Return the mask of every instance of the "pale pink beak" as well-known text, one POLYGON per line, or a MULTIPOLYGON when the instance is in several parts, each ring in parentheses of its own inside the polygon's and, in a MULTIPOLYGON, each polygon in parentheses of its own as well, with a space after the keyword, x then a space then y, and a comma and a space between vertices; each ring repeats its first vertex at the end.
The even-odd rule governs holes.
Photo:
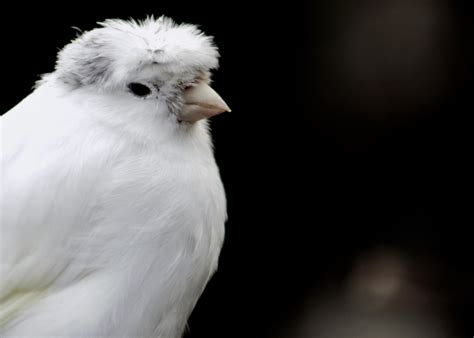
POLYGON ((210 86, 203 82, 202 82, 197 85, 189 88, 184 92, 184 96, 185 104, 182 110, 177 117, 181 120, 191 122, 195 122, 201 119, 209 118, 224 112, 230 112, 231 110, 220 96, 210 86))

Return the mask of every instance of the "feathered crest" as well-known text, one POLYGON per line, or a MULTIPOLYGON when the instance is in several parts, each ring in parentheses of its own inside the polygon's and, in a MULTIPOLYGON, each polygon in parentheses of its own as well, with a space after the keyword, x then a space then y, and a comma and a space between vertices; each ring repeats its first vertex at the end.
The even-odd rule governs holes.
POLYGON ((207 70, 217 68, 219 55, 211 37, 205 35, 195 25, 175 23, 172 19, 163 16, 157 19, 149 15, 145 20, 138 21, 131 19, 127 21, 116 19, 111 19, 98 23, 100 27, 81 34, 63 49, 58 55, 56 67, 56 74, 59 79, 74 87, 89 85, 97 85, 104 88, 118 86, 122 86, 137 73, 151 65, 160 66, 168 72, 184 72, 199 69, 207 70))

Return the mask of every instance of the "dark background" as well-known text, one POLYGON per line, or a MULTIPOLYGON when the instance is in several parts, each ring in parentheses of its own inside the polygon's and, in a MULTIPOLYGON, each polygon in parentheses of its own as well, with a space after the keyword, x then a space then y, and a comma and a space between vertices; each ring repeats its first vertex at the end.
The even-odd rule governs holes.
MULTIPOLYGON (((53 71, 56 52, 76 35, 71 25, 87 31, 106 18, 143 18, 148 14, 171 16, 175 21, 199 24, 206 33, 214 36, 221 53, 221 66, 214 76, 215 87, 232 109, 232 113, 219 116, 212 121, 217 160, 228 195, 229 220, 219 270, 206 289, 190 319, 188 337, 298 337, 298 328, 317 320, 314 310, 323 306, 320 299, 339 304, 348 291, 387 301, 382 309, 372 311, 374 321, 384 308, 419 309, 419 313, 430 313, 456 337, 470 337, 474 334, 473 319, 472 223, 471 154, 472 113, 473 1, 413 0, 353 1, 331 0, 270 3, 245 1, 209 3, 203 0, 191 2, 64 2, 60 4, 4 4, 1 12, 3 93, 1 103, 2 112, 7 111, 29 93, 39 74, 53 71), (399 286, 379 295, 377 287, 385 284, 388 275, 399 286)), ((316 327, 306 337, 323 337, 316 327)), ((336 315, 336 326, 344 326, 343 316, 336 315)), ((335 333, 324 337, 342 338, 335 333)))

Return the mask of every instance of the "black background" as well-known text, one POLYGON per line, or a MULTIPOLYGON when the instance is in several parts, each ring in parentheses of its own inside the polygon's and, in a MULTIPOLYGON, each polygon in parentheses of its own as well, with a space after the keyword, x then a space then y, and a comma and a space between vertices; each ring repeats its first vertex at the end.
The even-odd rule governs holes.
MULTIPOLYGON (((470 187, 472 149, 469 143, 472 127, 472 2, 443 1, 447 24, 435 38, 438 42, 430 54, 436 62, 425 56, 421 63, 432 65, 419 74, 390 78, 374 87, 370 81, 366 88, 356 81, 347 81, 337 57, 341 52, 335 44, 343 32, 352 30, 348 23, 364 1, 332 1, 252 2, 248 1, 211 3, 203 0, 191 2, 172 1, 150 2, 75 2, 2 5, 2 112, 7 111, 28 94, 39 75, 53 70, 56 52, 76 35, 72 25, 87 31, 106 18, 143 18, 149 14, 170 16, 177 21, 199 24, 206 33, 214 36, 221 53, 221 66, 214 76, 214 86, 232 109, 232 113, 219 116, 212 121, 217 159, 228 196, 229 220, 218 272, 211 281, 190 318, 188 337, 275 337, 283 334, 297 319, 301 304, 328 285, 336 286, 346 279, 357 259, 374 248, 388 248, 404 254, 410 260, 430 262, 433 271, 421 285, 443 296, 436 304, 445 312, 458 336, 472 337, 473 290, 471 218, 472 194, 470 187), (412 83, 431 75, 436 79, 412 83)), ((382 60, 381 64, 397 63, 406 53, 390 54, 393 46, 389 36, 385 46, 371 45, 370 25, 368 29, 370 52, 361 53, 371 69, 373 60, 382 60)), ((380 2, 373 2, 373 15, 378 14, 380 2)), ((395 26, 406 24, 402 16, 395 26)))

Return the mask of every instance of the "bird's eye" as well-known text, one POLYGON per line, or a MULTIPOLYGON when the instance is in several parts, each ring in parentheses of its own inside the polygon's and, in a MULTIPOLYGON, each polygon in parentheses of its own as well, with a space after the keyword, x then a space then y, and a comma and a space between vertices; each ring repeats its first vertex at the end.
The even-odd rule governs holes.
POLYGON ((151 89, 147 86, 139 83, 130 83, 128 86, 128 87, 133 94, 137 96, 142 97, 149 95, 151 93, 151 89))

